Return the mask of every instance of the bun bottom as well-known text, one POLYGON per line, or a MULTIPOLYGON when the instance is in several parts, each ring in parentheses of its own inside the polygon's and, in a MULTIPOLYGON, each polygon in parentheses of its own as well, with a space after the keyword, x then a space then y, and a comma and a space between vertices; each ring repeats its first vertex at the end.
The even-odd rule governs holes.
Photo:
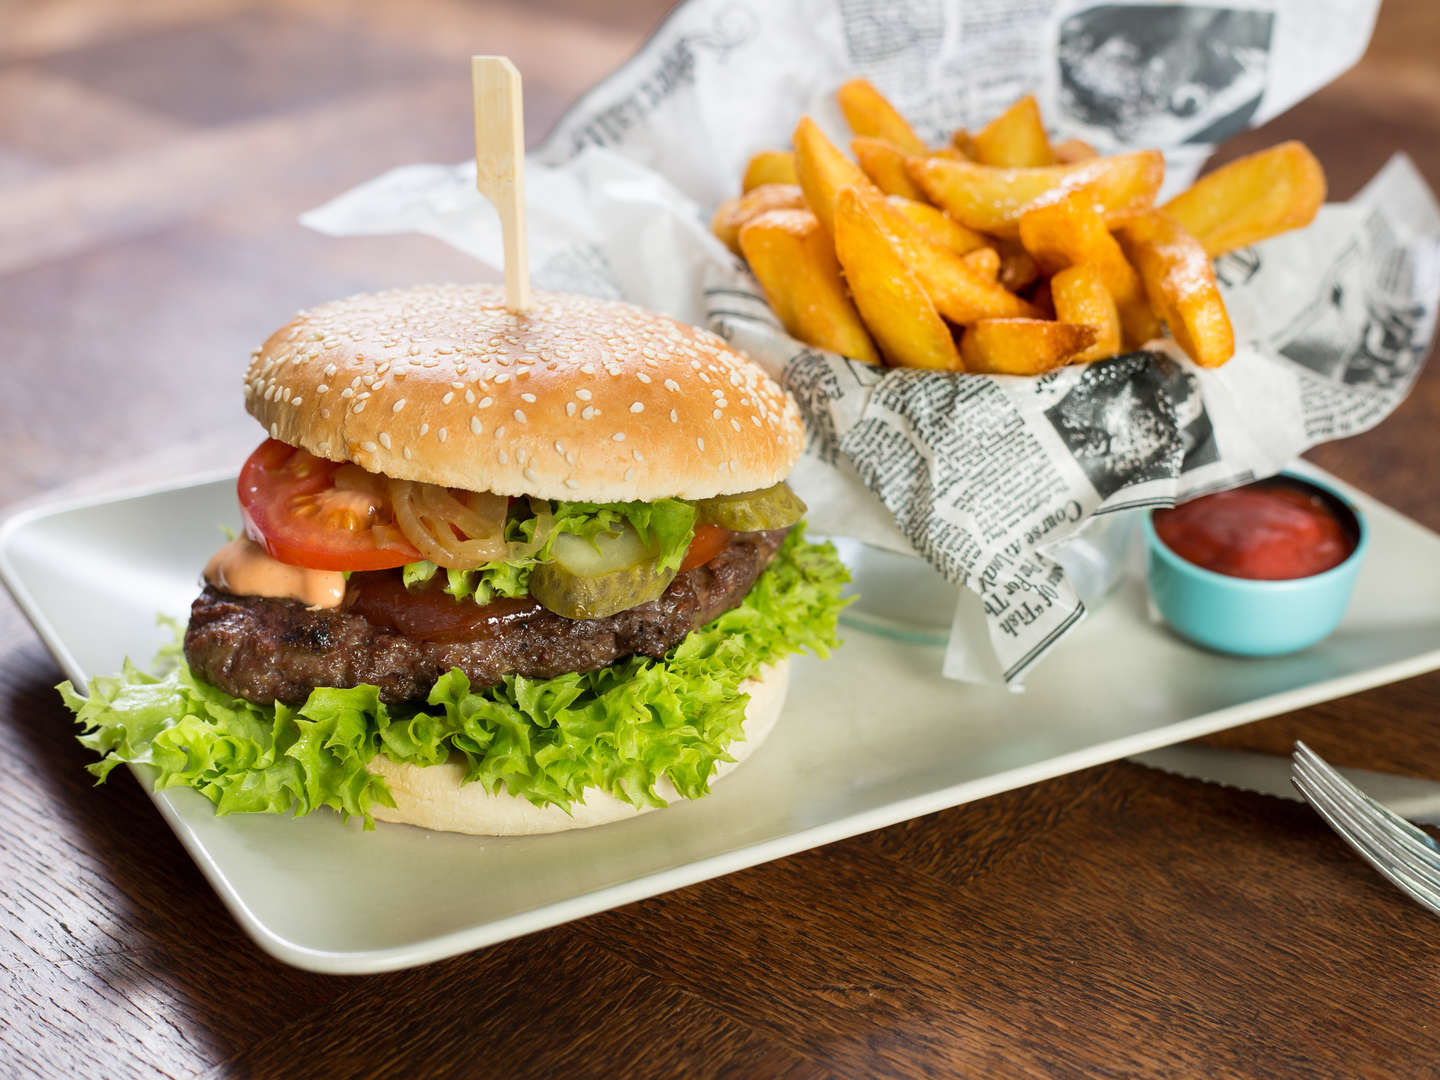
MULTIPOLYGON (((367 767, 386 780, 397 806, 374 806, 371 813, 376 820, 414 825, 433 830, 491 836, 530 835, 590 827, 635 817, 659 807, 638 807, 594 788, 587 790, 583 803, 572 804, 569 813, 553 805, 540 807, 523 798, 503 793, 491 795, 479 782, 461 786, 465 768, 456 761, 428 767, 394 762, 383 755, 377 755, 367 767)), ((739 688, 750 695, 741 737, 727 749, 736 760, 719 764, 710 783, 720 780, 753 753, 773 729, 781 711, 788 687, 789 659, 766 666, 739 688)), ((666 777, 656 784, 657 793, 669 803, 682 798, 666 777)))

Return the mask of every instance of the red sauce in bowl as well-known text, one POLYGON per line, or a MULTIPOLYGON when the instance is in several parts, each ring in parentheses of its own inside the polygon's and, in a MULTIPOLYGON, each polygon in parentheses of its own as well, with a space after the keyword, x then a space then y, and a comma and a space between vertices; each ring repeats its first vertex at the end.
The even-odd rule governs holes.
POLYGON ((1154 530, 1164 544, 1183 559, 1205 569, 1228 576, 1262 580, 1286 580, 1313 576, 1335 567, 1346 560, 1358 544, 1358 527, 1351 512, 1326 492, 1289 477, 1276 477, 1235 489, 1203 496, 1175 507, 1157 511, 1153 517, 1154 530))

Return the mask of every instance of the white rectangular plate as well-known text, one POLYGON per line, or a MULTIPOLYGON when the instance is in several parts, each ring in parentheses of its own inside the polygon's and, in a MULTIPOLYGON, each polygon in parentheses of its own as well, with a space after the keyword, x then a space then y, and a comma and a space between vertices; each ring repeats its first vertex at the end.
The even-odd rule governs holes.
MULTIPOLYGON (((782 722, 762 750, 704 800, 616 825, 534 838, 480 839, 383 824, 369 834, 326 811, 301 819, 244 815, 218 818, 198 793, 175 789, 152 798, 241 925, 269 954, 298 967, 334 973, 374 972, 422 964, 782 856, 1026 784, 1440 667, 1440 537, 1340 483, 1368 517, 1373 545, 1347 617, 1332 638, 1301 654, 1267 661, 1229 658, 1193 648, 1149 621, 1142 583, 1130 582, 1035 671, 1024 694, 946 682, 939 674, 942 650, 848 628, 846 643, 832 661, 798 660, 782 722)), ((154 619, 158 610, 183 617, 197 589, 197 571, 221 540, 220 527, 237 519, 232 480, 217 481, 29 510, 0 528, 0 575, 68 675, 82 685, 88 674, 114 672, 126 655, 145 662, 166 636, 154 619)))

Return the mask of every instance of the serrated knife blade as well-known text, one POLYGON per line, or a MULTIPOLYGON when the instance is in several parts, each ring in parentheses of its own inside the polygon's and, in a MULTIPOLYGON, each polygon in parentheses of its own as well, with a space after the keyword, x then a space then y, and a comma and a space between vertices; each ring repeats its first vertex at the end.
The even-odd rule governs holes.
MULTIPOLYGON (((1187 778, 1295 801, 1304 801, 1290 782, 1290 757, 1196 745, 1180 744, 1128 757, 1132 762, 1187 778)), ((1406 819, 1426 824, 1440 824, 1440 782, 1387 773, 1341 767, 1340 772, 1363 791, 1406 819)))

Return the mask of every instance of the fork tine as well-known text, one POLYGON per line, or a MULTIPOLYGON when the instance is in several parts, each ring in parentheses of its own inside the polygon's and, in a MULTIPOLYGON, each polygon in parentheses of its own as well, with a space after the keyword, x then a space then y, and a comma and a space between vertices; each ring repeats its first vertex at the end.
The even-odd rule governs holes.
POLYGON ((1311 752, 1297 759, 1294 771, 1310 775, 1334 807, 1342 813, 1354 828, 1364 833, 1373 846, 1401 865, 1413 876, 1435 891, 1440 892, 1440 856, 1429 843, 1428 837, 1412 828, 1400 829, 1395 823, 1402 820, 1382 805, 1367 796, 1311 752))
POLYGON ((1342 840, 1375 869, 1420 905, 1432 911, 1440 912, 1440 894, 1428 888, 1389 861, 1383 854, 1371 848, 1365 840, 1351 833, 1347 824, 1333 814, 1328 805, 1324 804, 1322 795, 1318 800, 1312 800, 1312 805, 1320 816, 1327 822, 1342 840))
POLYGON ((1440 914, 1440 856, 1429 837, 1350 784, 1303 743, 1297 742, 1292 765, 1292 783, 1350 847, 1414 900, 1440 914))
POLYGON ((1349 809, 1377 842, 1435 889, 1440 890, 1440 853, 1425 834, 1356 787, 1306 747, 1303 753, 1297 751, 1296 768, 1311 770, 1332 798, 1349 809))

